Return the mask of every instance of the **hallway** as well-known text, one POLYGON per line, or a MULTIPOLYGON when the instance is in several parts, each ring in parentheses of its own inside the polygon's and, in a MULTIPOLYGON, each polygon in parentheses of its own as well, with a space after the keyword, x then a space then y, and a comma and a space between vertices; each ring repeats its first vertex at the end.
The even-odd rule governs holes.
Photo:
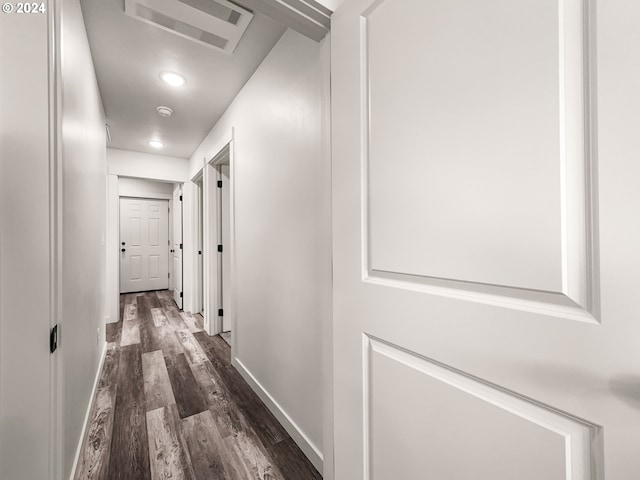
POLYGON ((125 294, 120 297, 121 322, 109 324, 107 332, 107 352, 76 474, 78 480, 101 479, 220 479, 301 480, 322 478, 286 432, 230 363, 230 347, 218 336, 210 337, 203 331, 200 317, 179 312, 168 290, 141 294, 125 294))

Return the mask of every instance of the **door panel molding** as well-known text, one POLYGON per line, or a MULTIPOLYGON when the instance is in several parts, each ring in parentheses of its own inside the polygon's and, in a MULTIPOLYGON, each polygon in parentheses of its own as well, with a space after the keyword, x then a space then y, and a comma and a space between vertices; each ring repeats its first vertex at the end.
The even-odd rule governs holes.
MULTIPOLYGON (((424 376, 424 382, 435 380, 454 388, 459 392, 447 389, 447 396, 452 391, 452 399, 462 393, 514 415, 525 421, 522 425, 535 434, 537 430, 525 425, 530 422, 561 437, 561 451, 554 454, 564 457, 565 471, 562 480, 601 480, 604 455, 602 440, 602 427, 493 384, 451 367, 364 333, 362 337, 363 365, 364 459, 364 479, 378 478, 374 471, 376 461, 372 454, 375 432, 372 428, 374 403, 378 400, 374 391, 384 397, 385 392, 394 391, 398 407, 407 409, 406 398, 395 388, 388 388, 394 381, 393 377, 385 378, 383 362, 392 361, 395 369, 410 369, 424 376), (377 384, 377 390, 373 389, 373 383, 377 384)), ((486 430, 478 434, 485 437, 488 442, 511 441, 511 439, 490 438, 500 433, 492 430, 486 430)), ((540 451, 531 454, 533 463, 538 463, 540 451)), ((460 418, 450 418, 452 429, 460 418)), ((430 405, 438 405, 438 399, 432 397, 430 405)), ((407 415, 419 417, 421 412, 411 412, 407 415)), ((492 411, 485 406, 478 404, 482 411, 492 411)), ((466 404, 472 404, 476 401, 465 398, 466 404)), ((389 435, 389 430, 385 428, 384 435, 389 435)), ((481 424, 483 420, 478 418, 476 423, 481 424)))
MULTIPOLYGON (((591 0, 559 0, 557 7, 557 77, 548 87, 557 89, 558 130, 554 134, 558 139, 557 158, 549 159, 550 167, 557 175, 544 179, 541 187, 550 188, 557 184, 560 190, 554 193, 553 210, 539 210, 539 219, 556 216, 559 224, 550 223, 537 241, 542 245, 553 244, 542 253, 538 262, 527 260, 533 267, 550 260, 556 281, 528 281, 537 275, 514 267, 504 259, 504 268, 514 270, 521 282, 506 275, 503 284, 496 280, 494 265, 485 269, 491 276, 469 275, 429 268, 429 255, 434 259, 443 254, 455 255, 459 250, 424 252, 425 265, 416 266, 416 250, 407 252, 411 240, 387 229, 377 230, 373 224, 381 214, 379 224, 388 227, 388 220, 393 217, 405 231, 416 231, 416 218, 398 219, 397 211, 386 211, 388 200, 403 192, 408 196, 415 193, 417 199, 432 198, 436 194, 409 190, 410 172, 405 173, 404 181, 386 182, 387 163, 402 171, 413 160, 402 155, 390 158, 376 149, 376 145, 388 144, 395 140, 398 133, 409 129, 400 118, 394 119, 399 126, 396 132, 379 127, 374 137, 370 131, 377 126, 378 118, 385 118, 384 126, 395 121, 384 111, 377 112, 377 99, 386 96, 390 89, 401 89, 405 80, 401 64, 395 65, 393 76, 381 70, 371 71, 371 60, 380 53, 371 45, 384 46, 393 42, 411 46, 414 32, 406 31, 406 38, 385 38, 384 24, 393 22, 388 9, 376 16, 382 6, 393 7, 405 17, 416 2, 409 0, 378 0, 365 9, 360 18, 361 177, 362 281, 374 284, 443 296, 590 323, 599 323, 600 313, 599 295, 597 193, 595 98, 595 17, 591 0), (371 88, 372 80, 382 84, 376 90, 371 88), (411 262, 403 262, 400 258, 410 258, 411 262)), ((446 238, 445 224, 435 222, 424 227, 426 238, 434 233, 446 238)), ((515 257, 525 258, 531 248, 522 241, 515 247, 521 253, 515 257)), ((457 242, 470 247, 476 239, 462 236, 457 242)), ((435 68, 422 74, 426 77, 440 74, 435 68)), ((447 193, 443 191, 437 201, 447 202, 447 193)), ((471 79, 466 85, 473 88, 475 80, 471 79)))

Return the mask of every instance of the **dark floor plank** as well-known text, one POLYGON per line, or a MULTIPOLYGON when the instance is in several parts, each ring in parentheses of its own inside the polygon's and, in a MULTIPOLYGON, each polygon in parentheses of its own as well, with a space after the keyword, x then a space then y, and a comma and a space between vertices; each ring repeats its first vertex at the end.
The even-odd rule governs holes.
POLYGON ((147 301, 150 308, 161 308, 162 306, 160 301, 156 293, 154 292, 147 292, 147 293, 143 295, 144 299, 147 301))
POLYGON ((208 361, 203 364, 192 368, 194 375, 200 386, 203 392, 220 431, 223 437, 231 436, 250 429, 249 423, 246 417, 233 399, 233 395, 220 375, 218 370, 214 368, 210 361, 208 361))
POLYGON ((165 356, 175 356, 183 352, 183 348, 175 335, 175 329, 169 324, 158 327, 154 324, 153 320, 152 309, 157 307, 153 306, 159 301, 155 295, 146 295, 138 299, 137 308, 137 312, 140 325, 140 340, 142 347, 142 351, 145 353, 158 350, 162 350, 165 356))
POLYGON ((184 442, 175 404, 147 412, 146 416, 147 420, 151 476, 151 480, 194 480, 195 476, 191 466, 191 461, 184 442))
POLYGON ((98 388, 90 416, 88 431, 85 437, 81 455, 75 475, 76 480, 108 480, 109 461, 115 406, 119 357, 119 351, 114 343, 108 345, 98 388))
POLYGON ((178 308, 173 297, 173 291, 167 290, 163 290, 161 291, 156 291, 155 293, 158 298, 160 304, 163 309, 167 310, 171 308, 178 308))
POLYGON ((123 322, 119 321, 120 322, 108 323, 106 325, 106 330, 105 335, 107 343, 116 343, 119 347, 121 337, 123 322))
POLYGON ((185 354, 180 354, 175 356, 165 356, 165 360, 174 395, 180 418, 184 418, 209 409, 186 359, 185 354))
POLYGON ((226 400, 222 395, 222 391, 220 386, 217 382, 216 377, 212 373, 214 370, 210 362, 208 361, 198 365, 190 365, 193 374, 199 386, 205 400, 209 406, 216 405, 226 400))
POLYGON ((109 465, 109 480, 150 480, 150 473, 143 384, 141 353, 140 345, 133 345, 121 347, 118 374, 118 383, 111 450, 109 465))
POLYGON ((119 304, 119 316, 117 320, 119 322, 123 321, 124 316, 125 298, 127 297, 124 295, 120 295, 119 304))
POLYGON ((155 327, 153 324, 151 312, 148 302, 146 302, 144 297, 137 298, 137 313, 140 324, 140 343, 142 348, 142 352, 145 353, 160 350, 162 350, 162 346, 155 334, 155 327))
POLYGON ((146 409, 147 412, 158 408, 175 404, 175 401, 162 350, 152 352, 142 353, 142 363, 146 409))
POLYGON ((228 479, 237 478, 235 470, 230 459, 226 458, 223 463, 222 457, 226 457, 226 451, 221 448, 223 441, 210 411, 205 411, 186 418, 181 421, 181 427, 190 456, 196 480, 228 479))
POLYGON ((276 467, 280 470, 284 478, 288 480, 321 480, 322 476, 301 451, 292 438, 288 437, 270 448, 269 450, 276 467))
POLYGON ((230 363, 230 348, 219 336, 211 337, 203 331, 193 334, 206 353, 219 379, 219 383, 224 386, 231 402, 237 405, 255 430, 262 443, 268 446, 279 442, 289 436, 274 416, 251 389, 251 388, 237 371, 230 363))

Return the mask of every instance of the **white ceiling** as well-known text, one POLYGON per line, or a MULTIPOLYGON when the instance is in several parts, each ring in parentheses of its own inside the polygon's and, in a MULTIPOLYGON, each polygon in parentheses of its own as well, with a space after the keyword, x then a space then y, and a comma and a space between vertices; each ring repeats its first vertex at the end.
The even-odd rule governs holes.
POLYGON ((112 140, 109 147, 187 158, 188 159, 283 33, 286 27, 258 12, 254 12, 254 16, 233 55, 226 54, 125 15, 124 0, 81 0, 82 8, 99 86, 112 140), (174 71, 187 77, 187 84, 179 88, 171 87, 160 80, 159 75, 163 71, 174 71), (175 113, 169 118, 160 117, 155 109, 159 105, 170 106, 175 113), (165 145, 161 150, 155 149, 146 143, 153 138, 159 138, 165 145))

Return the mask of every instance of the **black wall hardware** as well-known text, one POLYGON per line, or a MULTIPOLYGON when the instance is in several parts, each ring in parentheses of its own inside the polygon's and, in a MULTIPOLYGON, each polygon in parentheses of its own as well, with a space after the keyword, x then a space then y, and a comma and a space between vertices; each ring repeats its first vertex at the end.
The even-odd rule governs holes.
POLYGON ((56 325, 51 329, 50 334, 50 353, 54 353, 56 351, 58 342, 58 326, 56 325))

